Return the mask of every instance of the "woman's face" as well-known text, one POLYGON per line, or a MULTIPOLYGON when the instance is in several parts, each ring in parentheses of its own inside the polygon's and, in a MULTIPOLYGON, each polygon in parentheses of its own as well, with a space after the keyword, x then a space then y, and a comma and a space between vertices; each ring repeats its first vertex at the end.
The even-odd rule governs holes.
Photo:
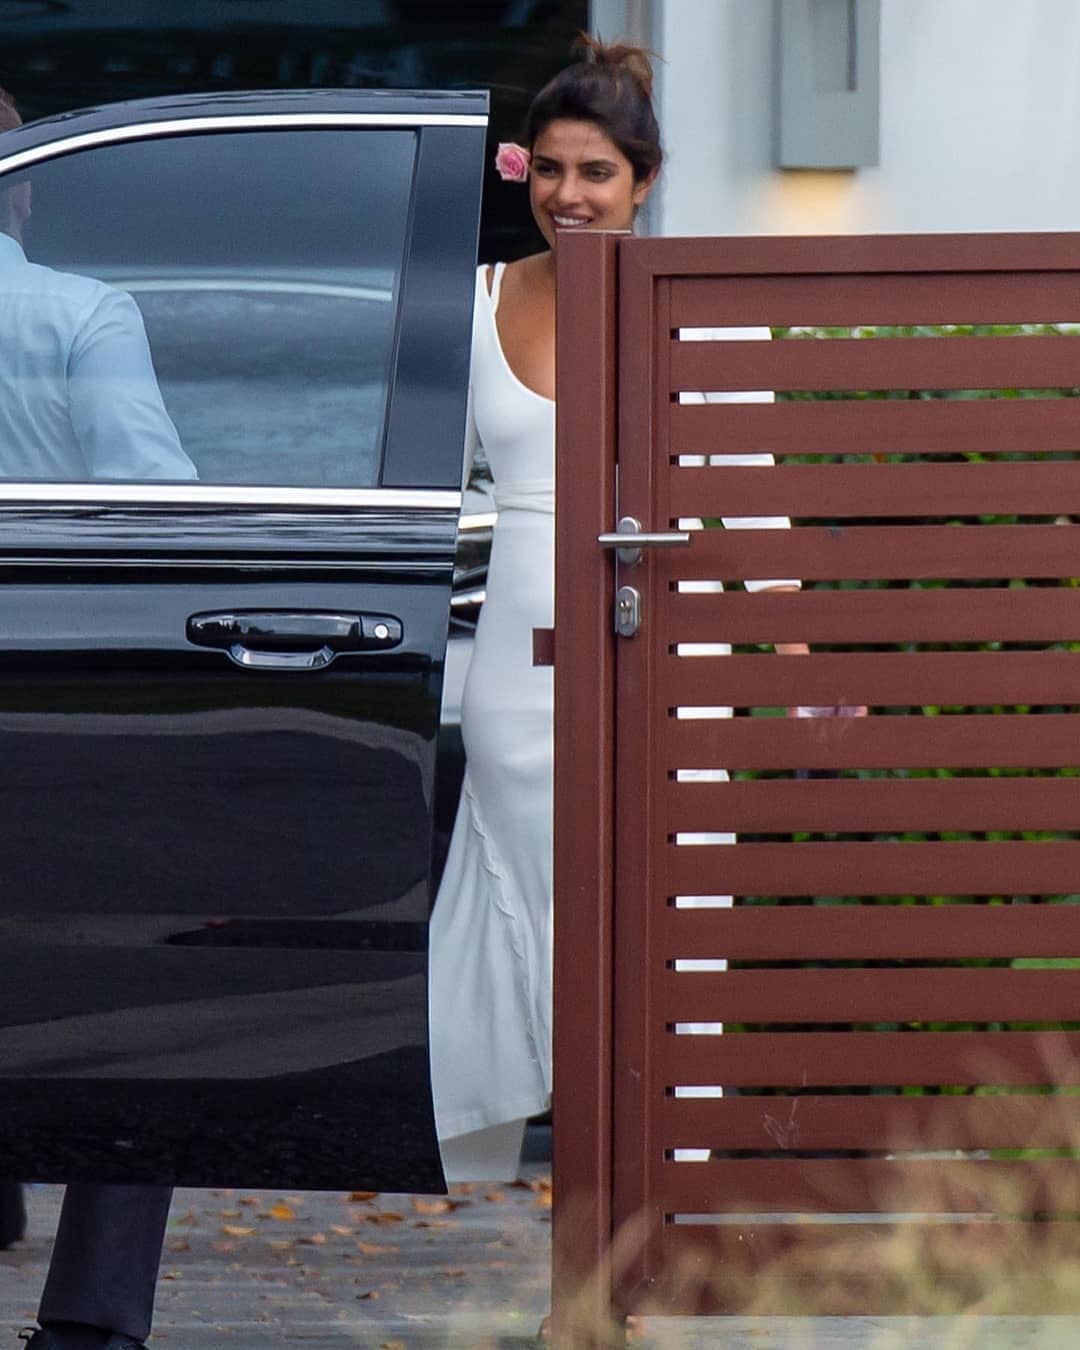
POLYGON ((531 206, 536 223, 550 247, 555 248, 558 229, 627 230, 632 227, 635 211, 647 198, 656 174, 641 182, 635 182, 630 161, 603 130, 593 122, 573 119, 552 120, 533 143, 529 181, 531 206))

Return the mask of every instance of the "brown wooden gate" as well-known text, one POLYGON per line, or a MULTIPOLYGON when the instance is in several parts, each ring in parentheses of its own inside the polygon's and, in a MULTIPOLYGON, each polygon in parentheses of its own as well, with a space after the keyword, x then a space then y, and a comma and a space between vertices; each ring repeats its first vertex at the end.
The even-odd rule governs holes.
POLYGON ((1075 1310, 1080 1304, 1080 1030, 1080 562, 1080 326, 1080 235, 646 240, 592 234, 560 241, 556 663, 555 1309, 561 1342, 576 1345, 606 1312, 881 1312, 1075 1310), (630 567, 596 543, 624 515, 664 533, 684 519, 790 515, 793 528, 693 529, 689 547, 648 550, 630 567), (614 589, 624 584, 640 592, 642 620, 636 637, 613 635, 614 589), (802 705, 869 705, 869 717, 796 720, 761 713, 802 705), (777 390, 777 402, 686 403, 683 392, 777 390), (775 340, 688 340, 691 329, 764 326, 775 340), (741 581, 801 577, 802 593, 745 593, 741 581), (776 467, 731 467, 723 455, 771 450, 776 467), (675 710, 731 704, 735 717, 686 718, 675 710), (690 908, 676 897, 727 896, 734 907, 690 908), (778 655, 766 644, 802 642, 811 655, 778 655), (735 643, 726 656, 685 645, 735 643), (722 580, 725 593, 685 585, 722 580))

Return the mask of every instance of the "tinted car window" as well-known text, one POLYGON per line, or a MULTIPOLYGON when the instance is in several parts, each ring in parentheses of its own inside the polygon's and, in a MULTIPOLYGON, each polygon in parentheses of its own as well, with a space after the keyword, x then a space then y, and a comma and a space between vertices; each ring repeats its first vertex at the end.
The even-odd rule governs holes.
MULTIPOLYGON (((417 140, 414 131, 289 131, 188 135, 99 147, 36 166, 29 172, 34 202, 23 243, 30 262, 98 281, 131 295, 141 313, 164 405, 200 481, 221 484, 368 486, 378 483, 393 359, 398 293, 409 215, 417 140)), ((47 466, 40 477, 188 477, 192 474, 129 471, 106 456, 104 471, 89 462, 82 475, 47 466)), ((113 378, 106 362, 93 377, 113 378)))

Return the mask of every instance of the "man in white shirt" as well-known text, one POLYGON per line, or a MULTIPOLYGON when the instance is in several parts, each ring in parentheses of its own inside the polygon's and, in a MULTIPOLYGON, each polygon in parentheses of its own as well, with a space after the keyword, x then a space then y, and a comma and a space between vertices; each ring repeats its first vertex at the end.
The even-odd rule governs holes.
MULTIPOLYGON (((0 478, 61 481, 173 479, 188 480, 198 477, 162 401, 141 316, 132 298, 98 281, 35 265, 27 261, 21 243, 32 205, 31 183, 0 180, 0 478)), ((33 1333, 26 1350, 144 1350, 172 1189, 165 1186, 70 1185, 67 1189, 39 1315, 41 1328, 33 1333)), ((0 1214, 14 1239, 23 1221, 21 1195, 14 1183, 0 1181, 0 1214)), ((0 135, 22 124, 9 96, 0 89, 0 135)))
MULTIPOLYGON (((195 466, 185 453, 160 395, 141 313, 130 296, 95 279, 58 271, 28 261, 21 244, 32 209, 32 185, 26 179, 9 187, 0 186, 0 478, 59 481, 170 479, 189 480, 198 477, 195 466)), ((19 125, 18 115, 9 101, 0 105, 0 131, 19 125)))

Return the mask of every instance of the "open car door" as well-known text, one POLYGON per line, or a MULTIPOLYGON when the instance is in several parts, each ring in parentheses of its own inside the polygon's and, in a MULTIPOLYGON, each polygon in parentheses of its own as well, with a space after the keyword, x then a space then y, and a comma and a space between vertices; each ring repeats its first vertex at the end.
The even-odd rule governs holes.
POLYGON ((19 307, 17 336, 0 359, 0 1136, 0 1175, 14 1178, 431 1191, 444 1188, 432 1116, 427 1043, 426 953, 435 755, 460 483, 473 286, 487 102, 484 94, 305 92, 153 100, 54 119, 2 135, 0 140, 0 307, 19 307))

